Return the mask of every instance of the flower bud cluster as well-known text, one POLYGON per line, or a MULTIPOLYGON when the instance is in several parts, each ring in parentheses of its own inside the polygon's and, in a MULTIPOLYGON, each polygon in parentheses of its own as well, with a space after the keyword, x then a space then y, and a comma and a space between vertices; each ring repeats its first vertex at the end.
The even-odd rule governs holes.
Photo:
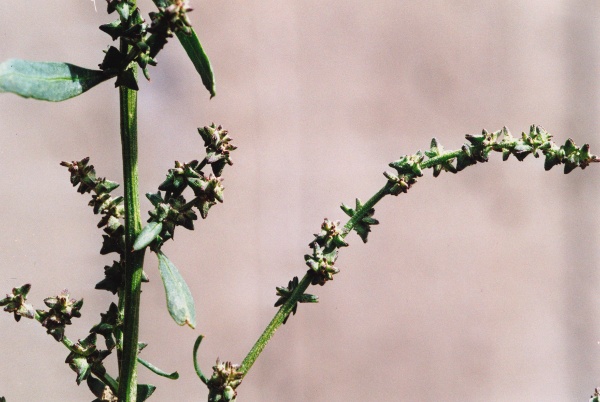
POLYGON ((96 346, 96 333, 92 333, 82 340, 79 340, 76 344, 71 346, 71 352, 67 357, 65 361, 69 366, 77 375, 76 381, 78 385, 89 377, 93 370, 100 371, 106 371, 103 365, 103 361, 111 352, 107 350, 99 350, 96 346))
POLYGON ((20 321, 21 317, 34 318, 35 314, 35 311, 31 305, 26 303, 27 295, 31 287, 30 283, 25 285, 12 289, 12 294, 7 294, 5 298, 0 299, 0 307, 4 307, 4 312, 13 313, 14 317, 17 322, 20 321))
POLYGON ((213 374, 206 384, 209 390, 208 402, 232 402, 236 400, 237 394, 236 388, 241 384, 243 377, 243 373, 239 369, 239 365, 235 365, 230 362, 221 363, 218 358, 216 364, 213 368, 213 374))
MULTIPOLYGON (((122 195, 114 198, 109 194, 120 185, 116 183, 102 178, 97 178, 94 166, 89 164, 89 157, 80 161, 62 162, 61 165, 67 167, 71 175, 70 180, 74 187, 79 185, 77 191, 82 194, 89 193, 94 193, 89 205, 93 207, 94 213, 103 215, 97 227, 104 229, 103 242, 100 252, 103 255, 115 252, 122 257, 125 249, 124 230, 122 219, 124 215, 123 200, 122 195)), ((120 262, 114 261, 112 266, 105 266, 105 278, 96 285, 96 289, 110 290, 114 295, 122 284, 122 266, 120 262)))
POLYGON ((120 220, 124 217, 123 198, 120 196, 113 198, 108 194, 120 185, 104 178, 97 178, 95 170, 93 165, 89 165, 89 156, 80 161, 66 162, 61 162, 61 165, 67 167, 71 175, 70 180, 73 186, 79 185, 77 191, 82 194, 89 193, 94 193, 89 205, 93 207, 94 214, 101 214, 102 218, 98 224, 98 228, 104 228, 105 233, 112 239, 106 240, 103 249, 105 253, 109 250, 119 252, 123 250, 123 240, 122 236, 124 231, 123 225, 120 220))
POLYGON ((147 30, 150 32, 160 34, 160 36, 165 38, 172 37, 174 32, 180 31, 188 35, 191 35, 191 23, 186 13, 193 11, 189 5, 187 0, 173 0, 162 6, 158 7, 159 12, 153 12, 149 13, 152 22, 151 27, 147 30))
POLYGON ((230 153, 237 148, 237 147, 230 143, 231 139, 228 134, 228 131, 223 129, 221 125, 217 126, 213 123, 211 126, 207 126, 198 129, 198 131, 204 141, 204 145, 207 152, 205 159, 206 163, 210 164, 214 174, 218 177, 220 176, 226 164, 231 166, 233 163, 230 158, 230 153))
POLYGON ((337 259, 339 248, 349 246, 343 239, 345 235, 340 227, 339 221, 331 221, 326 218, 321 226, 321 232, 315 235, 315 240, 308 245, 313 249, 312 256, 308 254, 304 256, 306 264, 310 268, 309 273, 312 275, 311 282, 314 285, 318 284, 322 286, 329 280, 333 280, 333 276, 339 272, 338 268, 334 266, 337 259))
POLYGON ((186 163, 175 162, 175 167, 169 170, 157 193, 150 193, 146 195, 153 205, 155 209, 149 212, 150 217, 146 226, 138 236, 134 245, 134 250, 139 250, 149 245, 155 250, 159 250, 163 243, 173 237, 176 226, 182 226, 190 230, 194 229, 193 221, 198 217, 192 208, 196 208, 202 218, 206 218, 211 207, 223 201, 223 188, 221 175, 225 165, 231 165, 230 152, 236 149, 230 142, 227 130, 223 130, 221 126, 212 125, 198 130, 204 141, 206 150, 206 155, 200 163, 196 160, 186 163), (195 197, 187 203, 183 193, 189 186, 195 197), (206 175, 202 170, 209 164, 213 172, 206 175))
POLYGON ((425 157, 419 150, 416 154, 409 156, 404 156, 397 161, 390 163, 390 166, 397 170, 397 176, 389 172, 384 172, 384 174, 388 180, 392 185, 390 189, 390 194, 395 195, 402 193, 406 193, 417 180, 416 178, 423 175, 421 165, 425 157))
POLYGON ((173 34, 180 31, 188 35, 192 33, 191 24, 186 12, 192 11, 185 0, 162 1, 163 5, 158 7, 159 12, 150 13, 151 25, 146 24, 134 2, 126 0, 107 0, 108 4, 107 11, 110 14, 116 11, 119 15, 119 19, 111 23, 100 26, 101 30, 111 36, 113 40, 121 39, 132 47, 125 53, 115 47, 110 47, 100 65, 100 69, 113 76, 117 76, 116 86, 123 86, 135 90, 139 89, 134 71, 131 67, 131 62, 136 62, 142 70, 145 77, 150 80, 148 66, 157 66, 155 58, 173 34))
POLYGON ((537 159, 542 153, 545 157, 545 169, 549 170, 556 165, 565 164, 564 173, 568 174, 577 167, 584 169, 592 163, 600 162, 599 158, 589 152, 589 144, 585 144, 581 147, 577 147, 572 139, 568 139, 563 146, 559 146, 552 141, 552 136, 541 126, 532 125, 528 133, 523 132, 520 137, 513 137, 506 127, 495 132, 482 131, 481 135, 466 135, 467 142, 458 151, 445 151, 436 139, 432 139, 430 147, 423 155, 420 151, 413 155, 404 156, 388 165, 396 170, 396 173, 385 172, 384 176, 388 179, 389 193, 395 195, 407 192, 426 168, 433 168, 435 178, 443 171, 455 173, 477 163, 487 162, 490 152, 494 151, 503 153, 503 160, 507 160, 511 154, 520 161, 531 154, 537 159))
POLYGON ((44 299, 44 303, 50 308, 48 311, 42 310, 37 310, 37 313, 40 319, 41 324, 47 329, 47 333, 53 336, 57 341, 61 341, 64 335, 65 326, 71 324, 71 319, 80 317, 81 315, 80 310, 83 304, 83 299, 78 301, 74 299, 70 299, 70 296, 67 290, 63 290, 59 295, 44 299))

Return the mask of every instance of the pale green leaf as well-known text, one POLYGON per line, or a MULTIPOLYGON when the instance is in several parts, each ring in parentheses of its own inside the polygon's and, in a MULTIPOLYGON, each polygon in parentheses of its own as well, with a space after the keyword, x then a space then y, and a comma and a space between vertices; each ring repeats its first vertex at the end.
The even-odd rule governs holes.
POLYGON ((163 226, 162 222, 153 222, 148 223, 137 236, 133 246, 133 251, 138 251, 143 249, 147 246, 152 243, 161 232, 163 226))
POLYGON ((196 321, 196 317, 194 303, 190 290, 186 283, 175 266, 160 250, 157 254, 159 265, 159 269, 165 290, 168 310, 171 316, 178 325, 187 325, 195 329, 196 321))
POLYGON ((66 100, 81 94, 98 84, 112 77, 99 70, 90 70, 67 63, 45 62, 37 62, 15 59, 10 59, 0 64, 0 93, 5 92, 13 93, 23 97, 56 102, 66 100))

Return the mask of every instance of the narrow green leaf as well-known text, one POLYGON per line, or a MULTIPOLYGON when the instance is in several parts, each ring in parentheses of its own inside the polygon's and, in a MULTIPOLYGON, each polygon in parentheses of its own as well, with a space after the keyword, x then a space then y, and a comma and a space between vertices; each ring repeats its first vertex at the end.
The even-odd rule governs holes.
POLYGON ((152 395, 156 388, 155 386, 148 384, 138 384, 137 387, 137 395, 136 402, 143 402, 149 398, 152 395))
MULTIPOLYGON (((193 28, 191 28, 191 34, 187 35, 180 31, 175 33, 177 36, 184 49, 200 75, 204 85, 211 95, 211 98, 215 96, 215 80, 209 58, 204 51, 200 42, 193 28)), ((168 2, 164 0, 152 0, 157 7, 168 7, 168 2)))
POLYGON ((144 227, 137 237, 134 243, 133 248, 134 251, 139 251, 146 247, 154 241, 157 235, 159 235, 161 231, 163 226, 162 222, 150 222, 144 227))
POLYGON ((138 357, 137 359, 139 363, 146 367, 147 368, 151 371, 160 376, 175 380, 179 378, 179 375, 177 371, 176 371, 172 373, 168 373, 158 368, 152 364, 138 357))
POLYGON ((203 49, 198 37, 192 27, 191 35, 187 35, 182 32, 177 32, 176 34, 179 40, 199 74, 205 87, 211 95, 211 98, 215 96, 215 81, 213 72, 210 61, 203 49))
POLYGON ((15 59, 10 59, 0 64, 0 93, 5 92, 13 93, 23 97, 56 102, 66 100, 81 94, 98 84, 112 77, 99 70, 90 70, 67 63, 45 62, 37 62, 15 59))
POLYGON ((168 310, 171 316, 178 325, 187 325, 195 329, 196 321, 196 317, 194 303, 190 290, 185 281, 180 274, 175 266, 162 252, 156 252, 159 264, 159 269, 165 290, 168 310))

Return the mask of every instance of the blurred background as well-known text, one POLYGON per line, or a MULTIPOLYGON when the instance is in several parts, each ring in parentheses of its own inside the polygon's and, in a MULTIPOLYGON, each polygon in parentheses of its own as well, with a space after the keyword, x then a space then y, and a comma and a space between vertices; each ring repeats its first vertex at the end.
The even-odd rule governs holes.
MULTIPOLYGON (((303 256, 324 218, 346 220, 338 205, 368 198, 386 182, 382 174, 389 162, 428 146, 433 135, 448 149, 460 148, 465 134, 508 127, 517 135, 531 124, 542 124, 562 144, 569 136, 600 154, 600 2, 588 0, 470 1, 293 1, 195 1, 191 19, 214 66, 218 94, 212 101, 176 40, 160 54, 149 83, 142 80, 139 103, 141 193, 154 192, 175 160, 185 162, 205 155, 196 128, 215 122, 227 128, 239 149, 233 154, 234 166, 225 170, 225 204, 214 207, 193 233, 181 228, 163 249, 184 275, 196 299, 198 330, 177 327, 167 313, 155 256, 147 253, 145 269, 152 281, 143 290, 141 340, 150 344, 141 356, 167 371, 179 370, 178 382, 160 378, 140 367, 140 380, 159 386, 151 400, 204 401, 207 390, 192 372, 192 344, 200 332, 206 336, 199 354, 203 370, 209 374, 216 358, 240 362, 274 314, 275 288, 306 271, 303 256)), ((407 195, 386 198, 375 210, 379 221, 365 246, 354 233, 337 261, 342 270, 329 285, 308 290, 320 297, 319 305, 300 305, 296 316, 279 330, 239 389, 239 401, 586 401, 600 381, 600 302, 598 266, 600 172, 597 166, 565 176, 560 167, 545 173, 542 160, 502 161, 498 154, 489 161, 456 175, 444 174, 434 180, 429 171, 407 195)), ((100 256, 101 235, 86 197, 77 194, 60 162, 90 157, 99 175, 121 182, 117 91, 109 82, 77 98, 58 104, 35 102, 7 94, 0 96, 0 261, 0 295, 23 283, 32 283, 29 301, 40 309, 44 299, 68 287, 73 297, 85 299, 82 317, 67 329, 69 338, 83 338, 114 298, 109 292, 94 290, 112 256, 100 256)), ((56 1, 0 2, 0 60, 19 58, 42 61, 65 61, 95 69, 111 39, 96 27, 116 18, 105 14, 105 2, 80 0, 56 1)), ((68 353, 34 321, 0 315, 0 394, 9 401, 87 401, 93 399, 85 384, 75 387, 75 375, 63 361, 68 353)), ((150 0, 138 1, 144 15, 155 8, 150 0)))

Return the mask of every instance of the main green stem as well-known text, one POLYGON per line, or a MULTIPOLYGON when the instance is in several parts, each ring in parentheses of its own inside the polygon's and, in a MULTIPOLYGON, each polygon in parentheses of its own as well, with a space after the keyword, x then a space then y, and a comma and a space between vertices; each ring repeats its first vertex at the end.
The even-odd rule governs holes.
MULTIPOLYGON (((245 376, 273 336, 275 332, 289 315, 304 293, 311 283, 312 275, 310 270, 302 279, 284 304, 280 308, 247 355, 240 366, 240 370, 245 376)), ((344 237, 349 233, 356 223, 361 221, 369 212, 384 196, 388 195, 392 185, 388 182, 357 211, 344 227, 345 229, 343 236, 344 237)))
MULTIPOLYGON (((137 164, 138 160, 137 137, 137 92, 121 86, 119 90, 120 98, 120 122, 123 166, 124 184, 125 231, 124 276, 123 301, 119 304, 123 306, 123 347, 121 355, 118 396, 119 402, 135 402, 137 397, 137 363, 140 299, 144 251, 133 252, 133 245, 136 237, 142 228, 140 213, 137 164)), ((126 51, 127 43, 121 42, 121 52, 126 51)))

